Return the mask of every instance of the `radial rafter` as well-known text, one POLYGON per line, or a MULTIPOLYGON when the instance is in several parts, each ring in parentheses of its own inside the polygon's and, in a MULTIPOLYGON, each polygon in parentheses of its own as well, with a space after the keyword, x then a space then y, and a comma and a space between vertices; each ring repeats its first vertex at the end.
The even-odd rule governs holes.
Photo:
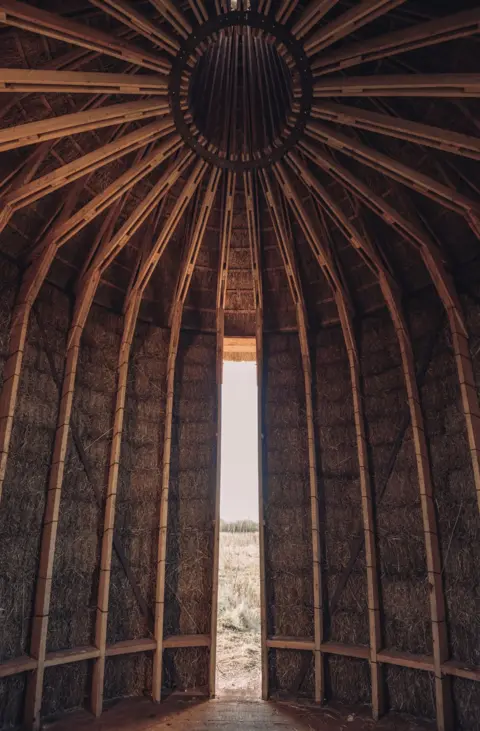
POLYGON ((458 38, 470 36, 480 32, 480 7, 470 10, 460 12, 447 17, 418 24, 382 35, 366 42, 359 42, 350 44, 331 54, 323 55, 313 61, 314 76, 318 76, 361 64, 395 55, 419 48, 438 44, 458 38))
POLYGON ((415 170, 347 136, 316 122, 310 122, 307 126, 308 133, 315 139, 341 151, 359 161, 400 182, 420 192, 438 202, 443 206, 464 214, 469 214, 478 209, 478 204, 471 199, 426 175, 415 170))
POLYGON ((91 93, 147 95, 146 94, 165 95, 168 89, 167 81, 162 77, 109 73, 83 72, 59 70, 40 70, 0 68, 0 92, 16 91, 21 92, 40 92, 91 93))
POLYGON ((160 12, 171 25, 182 37, 186 38, 192 31, 192 27, 181 10, 177 7, 176 3, 169 0, 150 0, 151 4, 160 12))
MULTIPOLYGON (((147 125, 129 134, 122 135, 116 140, 61 167, 14 190, 3 198, 2 202, 10 213, 23 207, 85 175, 92 172, 145 145, 155 142, 174 130, 173 121, 167 119, 147 125)), ((7 211, 2 211, 0 221, 4 220, 7 211)))
POLYGON ((111 56, 134 63, 162 74, 168 74, 170 70, 170 63, 158 56, 149 53, 124 40, 120 41, 108 34, 47 11, 42 10, 15 0, 0 0, 0 11, 2 23, 70 43, 111 56))
POLYGON ((316 55, 334 43, 340 40, 353 31, 357 31, 362 26, 387 13, 394 8, 402 4, 406 0, 365 0, 365 2, 357 3, 349 10, 344 13, 338 18, 330 23, 325 24, 322 28, 305 41, 305 47, 306 53, 310 56, 316 55))
POLYGON ((314 83, 314 97, 318 99, 324 97, 406 97, 465 98, 480 96, 480 74, 420 74, 400 75, 395 74, 387 76, 380 75, 337 78, 331 80, 323 79, 314 83))
POLYGON ((305 9, 301 17, 293 27, 293 32, 298 39, 302 38, 314 28, 323 18, 340 0, 312 0, 305 9))
POLYGON ((21 125, 8 128, 0 131, 0 152, 41 142, 91 130, 164 115, 169 114, 169 106, 167 101, 157 100, 146 100, 138 102, 130 102, 100 108, 46 119, 38 122, 31 122, 21 125))
POLYGON ((365 110, 349 106, 326 102, 314 105, 312 109, 312 116, 316 118, 379 133, 389 136, 432 147, 458 155, 469 157, 476 160, 480 160, 480 138, 470 136, 445 129, 365 110))
POLYGON ((90 0, 91 3, 118 20, 139 34, 145 37, 153 43, 157 45, 169 54, 175 54, 179 47, 178 41, 163 30, 162 28, 148 20, 144 15, 140 13, 130 4, 122 0, 90 0))

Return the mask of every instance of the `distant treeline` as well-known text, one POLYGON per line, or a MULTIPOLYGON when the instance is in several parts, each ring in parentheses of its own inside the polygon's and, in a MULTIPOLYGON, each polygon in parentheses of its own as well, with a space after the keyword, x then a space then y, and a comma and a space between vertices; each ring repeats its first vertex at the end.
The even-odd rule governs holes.
POLYGON ((220 532, 239 533, 243 533, 258 532, 259 528, 258 523, 251 520, 242 520, 234 522, 229 522, 222 520, 220 522, 220 532))

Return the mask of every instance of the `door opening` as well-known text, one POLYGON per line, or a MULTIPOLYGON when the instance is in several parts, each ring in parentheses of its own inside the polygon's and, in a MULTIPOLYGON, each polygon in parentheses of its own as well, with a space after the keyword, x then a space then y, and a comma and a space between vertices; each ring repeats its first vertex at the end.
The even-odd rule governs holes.
POLYGON ((226 340, 223 370, 221 449, 219 581, 218 590, 216 694, 260 698, 261 691, 260 585, 258 471, 258 426, 257 377, 255 357, 255 341, 247 341, 250 345, 246 346, 246 339, 226 340))

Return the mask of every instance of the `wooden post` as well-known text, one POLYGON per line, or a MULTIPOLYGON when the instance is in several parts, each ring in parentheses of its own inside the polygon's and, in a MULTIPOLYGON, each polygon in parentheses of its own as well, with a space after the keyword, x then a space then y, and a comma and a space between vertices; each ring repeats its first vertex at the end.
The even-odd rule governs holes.
POLYGON ((257 390, 258 448, 259 517, 259 547, 260 569, 261 650, 262 686, 262 700, 269 700, 269 674, 267 641, 268 637, 265 555, 264 484, 264 469, 263 465, 264 451, 264 403, 263 380, 263 297, 262 274, 260 247, 259 212, 258 192, 253 172, 245 172, 243 176, 245 200, 254 292, 256 315, 257 390))
MULTIPOLYGON (((25 346, 31 309, 43 283, 44 279, 43 271, 38 267, 27 269, 23 278, 17 302, 13 314, 9 340, 7 361, 4 368, 3 381, 0 398, 0 500, 4 481, 16 406, 25 346)), ((69 192, 59 218, 59 225, 69 217, 77 201, 80 190, 79 183, 76 183, 69 192)))
MULTIPOLYGON (((176 300, 173 309, 167 371, 167 392, 164 439, 163 466, 159 521, 159 530, 155 601, 155 636, 156 648, 154 654, 152 688, 152 697, 155 702, 161 702, 163 650, 164 646, 163 631, 165 600, 165 583, 168 513, 172 436, 172 428, 175 376, 175 366, 180 334, 183 307, 210 213, 212 209, 220 177, 220 171, 216 168, 212 170, 202 206, 196 221, 188 254, 185 259, 185 269, 178 287, 176 300)), ((184 201, 180 198, 177 204, 184 211, 199 184, 206 170, 206 163, 198 162, 182 194, 184 201)), ((143 269, 150 277, 152 270, 148 260, 143 269)), ((138 282, 147 282, 146 275, 140 270, 138 282)), ((170 217, 175 218, 175 210, 170 217)), ((166 226, 170 225, 168 220, 166 226)))
MULTIPOLYGON (((353 332, 353 326, 348 304, 349 299, 341 284, 342 278, 335 270, 336 268, 328 250, 319 240, 313 223, 298 196, 290 187, 285 170, 280 165, 278 175, 302 229, 321 268, 325 270, 337 307, 348 357, 350 370, 359 466, 367 568, 368 604, 370 639, 369 659, 370 663, 372 688, 372 714, 377 719, 384 710, 384 688, 383 677, 378 660, 378 653, 381 647, 381 622, 375 542, 375 531, 373 519, 372 498, 365 433, 365 422, 360 391, 360 383, 357 348, 353 332)), ((335 221, 344 232, 349 229, 340 212, 336 211, 335 221)), ((307 184, 311 182, 307 170, 302 170, 302 178, 307 184)))
POLYGON ((307 320, 302 288, 293 252, 291 231, 289 227, 286 213, 278 202, 266 172, 261 172, 263 186, 278 244, 296 311, 304 378, 307 431, 309 466, 309 480, 311 515, 312 551, 314 634, 315 699, 318 704, 323 701, 325 694, 325 684, 324 663, 321 648, 323 640, 323 610, 319 514, 315 431, 313 413, 312 381, 311 364, 307 333, 307 320))
MULTIPOLYGON (((316 180, 305 171, 308 181, 316 193, 321 196, 330 215, 349 241, 356 246, 370 268, 375 271, 396 331, 402 360, 402 365, 411 417, 423 520, 424 536, 426 550, 428 579, 430 588, 430 608, 432 629, 436 698, 437 723, 440 731, 453 731, 453 710, 449 677, 442 672, 442 664, 448 660, 448 643, 443 585, 441 572, 440 553, 429 458, 426 443, 425 433, 415 372, 413 354, 409 337, 399 304, 396 286, 375 249, 364 233, 363 237, 359 234, 334 201, 329 198, 316 180)), ((283 180, 289 180, 280 162, 276 168, 283 180)), ((301 205, 296 195, 288 188, 297 209, 301 212, 301 205)), ((303 165, 296 159, 296 163, 303 170, 303 165)), ((306 214, 303 210, 301 217, 305 218, 306 214)), ((301 224, 307 230, 306 222, 301 224)))
POLYGON ((223 357, 224 329, 224 316, 228 278, 229 257, 231 241, 236 188, 236 173, 229 171, 226 178, 222 206, 222 226, 218 275, 216 311, 217 311, 216 330, 217 343, 216 350, 216 375, 217 391, 216 420, 217 426, 215 459, 216 463, 213 551, 213 569, 211 623, 211 637, 209 671, 209 694, 211 698, 215 697, 216 677, 216 656, 218 592, 219 554, 220 526, 220 491, 221 469, 221 428, 222 406, 223 357))
POLYGON ((92 711, 95 716, 100 716, 103 708, 103 697, 109 599, 113 537, 115 522, 115 514, 119 467, 128 377, 128 371, 129 361, 136 323, 141 302, 142 293, 135 292, 126 305, 126 309, 123 332, 119 355, 117 389, 113 430, 108 478, 101 552, 100 572, 95 630, 95 645, 99 650, 99 655, 94 664, 92 680, 92 694, 91 701, 92 711))

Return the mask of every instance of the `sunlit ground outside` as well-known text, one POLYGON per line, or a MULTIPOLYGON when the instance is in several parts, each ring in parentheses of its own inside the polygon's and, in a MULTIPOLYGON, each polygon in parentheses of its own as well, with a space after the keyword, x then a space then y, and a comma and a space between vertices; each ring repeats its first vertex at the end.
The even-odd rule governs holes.
POLYGON ((217 695, 234 694, 259 698, 261 693, 259 542, 258 525, 258 444, 256 363, 224 362, 222 402, 222 436, 221 515, 217 659, 217 695))

